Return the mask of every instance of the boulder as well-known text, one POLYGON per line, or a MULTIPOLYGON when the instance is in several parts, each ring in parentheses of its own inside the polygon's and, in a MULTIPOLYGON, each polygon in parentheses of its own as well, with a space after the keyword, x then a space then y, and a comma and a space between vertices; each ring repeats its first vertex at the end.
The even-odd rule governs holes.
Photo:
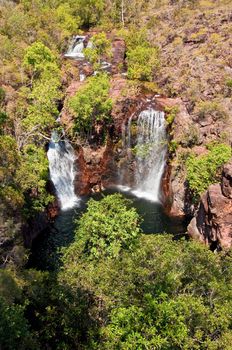
POLYGON ((199 240, 211 246, 212 249, 218 248, 229 249, 232 244, 232 172, 232 161, 224 166, 221 184, 210 185, 208 189, 201 197, 199 208, 194 217, 191 221, 188 227, 188 232, 191 237, 199 240))

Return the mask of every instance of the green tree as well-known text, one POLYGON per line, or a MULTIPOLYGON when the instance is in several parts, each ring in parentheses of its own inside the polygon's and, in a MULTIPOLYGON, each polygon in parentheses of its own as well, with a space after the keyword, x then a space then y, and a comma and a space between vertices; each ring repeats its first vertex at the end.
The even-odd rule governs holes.
POLYGON ((74 33, 78 30, 81 20, 79 16, 73 16, 73 12, 72 8, 69 3, 65 2, 65 3, 60 4, 56 10, 56 14, 60 27, 64 32, 64 36, 70 35, 74 33))
POLYGON ((105 4, 105 0, 74 0, 74 5, 76 9, 76 13, 80 16, 82 22, 82 26, 86 27, 87 26, 88 27, 95 24, 100 21, 101 17, 102 17, 105 4))
POLYGON ((48 203, 53 200, 53 196, 49 195, 46 190, 46 185, 48 178, 48 161, 45 153, 43 149, 39 148, 32 144, 31 144, 24 147, 22 155, 22 161, 20 166, 17 170, 16 177, 17 181, 26 197, 27 204, 29 212, 28 214, 32 215, 34 211, 42 211, 48 203), (27 174, 27 176, 24 175, 27 174))
MULTIPOLYGON (((97 334, 89 338, 88 349, 146 349, 155 348, 165 350, 197 349, 202 350, 217 349, 230 350, 227 340, 232 338, 232 326, 231 309, 232 292, 231 283, 232 279, 231 256, 227 254, 216 255, 203 245, 197 242, 173 241, 172 237, 167 235, 143 235, 138 245, 135 245, 132 251, 122 250, 118 258, 106 259, 104 255, 97 260, 84 259, 79 255, 80 247, 76 242, 68 248, 64 258, 64 266, 59 275, 59 282, 75 294, 79 287, 89 292, 89 303, 92 307, 92 313, 100 323, 100 341, 97 334)), ((82 257, 86 252, 82 250, 82 257)))
POLYGON ((36 349, 36 346, 34 342, 32 334, 30 332, 28 323, 24 316, 23 307, 19 305, 7 305, 0 297, 0 333, 1 345, 2 349, 7 350, 13 350, 17 348, 20 350, 32 349, 36 349))
POLYGON ((42 42, 36 42, 27 48, 24 57, 23 63, 26 68, 32 68, 35 72, 39 71, 39 72, 44 70, 44 66, 48 63, 56 62, 55 61, 56 59, 54 55, 49 48, 45 46, 42 42))
POLYGON ((111 44, 109 39, 108 41, 106 34, 102 32, 94 35, 91 37, 91 41, 94 47, 90 48, 86 48, 84 51, 85 56, 94 66, 95 70, 100 68, 100 60, 103 55, 107 57, 110 57, 112 53, 111 50, 111 44))
POLYGON ((58 101, 62 98, 61 87, 61 74, 60 69, 51 50, 41 43, 34 43, 28 48, 24 57, 24 65, 32 70, 31 92, 29 92, 29 105, 27 109, 27 115, 22 122, 23 127, 29 132, 28 136, 25 139, 30 142, 36 139, 40 139, 44 137, 48 137, 47 133, 49 132, 51 128, 55 126, 55 119, 59 113, 57 106, 58 101), (46 135, 42 135, 44 131, 46 135))
POLYGON ((132 79, 144 81, 150 81, 153 79, 153 75, 157 70, 159 66, 158 52, 158 48, 153 48, 139 47, 139 46, 134 49, 128 51, 127 53, 128 75, 129 79, 132 79))
POLYGON ((89 200, 87 211, 82 215, 81 220, 77 222, 76 241, 73 246, 71 246, 66 255, 66 259, 73 258, 72 254, 75 250, 79 249, 80 254, 83 254, 83 256, 91 259, 99 259, 103 257, 118 257, 122 249, 132 249, 140 233, 139 221, 139 217, 134 208, 130 207, 130 202, 122 197, 119 193, 105 197, 100 201, 92 200, 94 199, 89 200))
POLYGON ((75 130, 76 130, 85 134, 90 133, 95 123, 99 123, 104 122, 104 126, 110 119, 110 112, 112 108, 112 102, 109 96, 109 91, 110 87, 108 75, 104 74, 100 74, 89 78, 86 83, 69 101, 69 107, 73 112, 75 116, 75 130))

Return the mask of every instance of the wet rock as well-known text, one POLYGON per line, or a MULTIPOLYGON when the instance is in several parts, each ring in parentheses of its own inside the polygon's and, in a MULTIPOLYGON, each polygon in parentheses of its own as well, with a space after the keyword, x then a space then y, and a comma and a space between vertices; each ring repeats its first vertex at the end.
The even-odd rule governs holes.
POLYGON ((157 97, 156 100, 158 105, 163 109, 173 107, 178 107, 179 112, 177 114, 172 125, 172 137, 175 142, 179 145, 175 153, 173 161, 170 154, 168 161, 164 174, 162 183, 162 187, 164 195, 164 205, 169 215, 176 217, 183 217, 186 215, 190 215, 192 211, 187 200, 186 201, 187 194, 187 190, 185 184, 185 174, 184 169, 182 169, 177 161, 176 161, 183 151, 183 147, 181 145, 189 136, 190 131, 193 126, 193 122, 189 114, 183 101, 179 98, 171 98, 157 97))

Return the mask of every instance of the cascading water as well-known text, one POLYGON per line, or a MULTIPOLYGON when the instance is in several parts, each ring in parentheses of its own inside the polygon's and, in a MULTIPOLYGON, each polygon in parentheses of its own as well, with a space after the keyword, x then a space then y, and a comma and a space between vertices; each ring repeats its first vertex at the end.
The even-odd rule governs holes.
POLYGON ((75 193, 74 188, 74 177, 75 179, 74 162, 75 160, 74 151, 72 147, 67 140, 63 141, 60 141, 56 132, 53 132, 52 135, 48 150, 47 155, 49 161, 49 165, 50 177, 55 187, 56 192, 61 205, 61 210, 66 210, 73 207, 78 204, 79 200, 75 193))
POLYGON ((80 59, 83 59, 84 57, 83 51, 84 47, 84 41, 86 37, 84 36, 75 36, 72 41, 66 54, 65 53, 65 57, 80 59))
POLYGON ((167 146, 166 145, 166 130, 164 112, 156 111, 151 108, 141 112, 137 121, 137 137, 135 145, 133 143, 131 134, 132 118, 129 119, 127 127, 124 130, 124 146, 127 150, 127 156, 130 152, 135 155, 134 177, 131 192, 138 197, 142 197, 155 202, 160 202, 160 187, 162 176, 164 170, 167 146))

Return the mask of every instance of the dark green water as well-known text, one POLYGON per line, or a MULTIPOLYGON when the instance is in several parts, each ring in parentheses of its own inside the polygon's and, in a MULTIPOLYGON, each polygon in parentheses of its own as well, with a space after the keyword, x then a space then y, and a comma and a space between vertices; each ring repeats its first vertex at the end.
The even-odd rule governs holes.
MULTIPOLYGON (((50 231, 44 233, 34 241, 32 248, 32 253, 29 262, 29 267, 35 267, 42 270, 54 270, 59 264, 59 257, 61 254, 60 249, 69 245, 74 240, 74 234, 75 222, 85 210, 87 202, 89 198, 87 197, 81 200, 79 207, 69 210, 61 212, 59 216, 56 219, 50 231)), ((143 220, 141 227, 144 233, 150 234, 165 233, 170 233, 174 235, 180 235, 186 232, 186 223, 174 219, 167 216, 164 211, 162 205, 147 200, 142 198, 138 198, 127 192, 123 192, 124 196, 132 200, 135 207, 143 220)), ((92 197, 99 201, 103 196, 114 193, 119 191, 113 190, 106 190, 103 194, 97 194, 92 197)))

